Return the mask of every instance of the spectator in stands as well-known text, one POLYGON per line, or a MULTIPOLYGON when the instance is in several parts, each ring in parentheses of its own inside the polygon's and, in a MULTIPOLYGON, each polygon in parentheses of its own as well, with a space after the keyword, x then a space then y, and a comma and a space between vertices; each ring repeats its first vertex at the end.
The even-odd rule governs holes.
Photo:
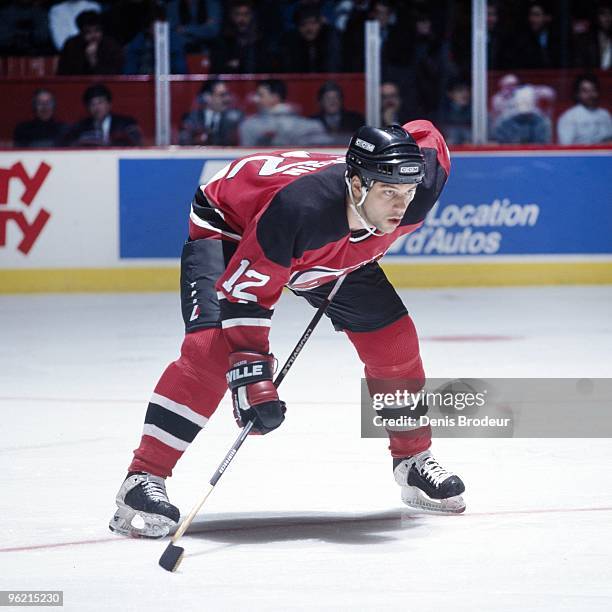
POLYGON ((612 6, 608 5, 601 5, 597 14, 597 26, 595 30, 595 38, 594 47, 596 62, 595 66, 603 70, 609 70, 612 66, 612 6))
POLYGON ((77 25, 79 29, 79 34, 67 40, 60 54, 57 71, 57 75, 84 75, 123 74, 123 55, 122 50, 118 43, 103 33, 101 16, 96 11, 85 11, 77 16, 77 25))
POLYGON ((331 140, 320 121, 305 118, 300 116, 291 105, 286 103, 286 86, 284 82, 276 79, 259 81, 256 89, 255 100, 258 110, 257 114, 249 117, 243 121, 239 128, 240 145, 253 147, 297 145, 301 146, 330 144, 331 140))
POLYGON ((214 79, 205 82, 196 100, 196 108, 184 116, 179 134, 179 145, 198 145, 231 146, 238 145, 238 127, 243 118, 243 114, 240 110, 231 107, 231 96, 226 84, 222 81, 214 79))
POLYGON ((128 146, 138 146, 142 144, 142 135, 135 119, 131 117, 112 114, 112 96, 110 91, 104 84, 96 84, 87 88, 83 96, 83 102, 90 116, 83 119, 71 128, 66 138, 67 144, 73 146, 113 146, 117 147, 128 146))
POLYGON ((167 17, 171 29, 182 39, 187 53, 201 53, 210 51, 212 44, 220 33, 223 16, 222 4, 221 0, 165 0, 167 17))
POLYGON ((498 82, 498 88, 491 99, 490 120, 495 123, 501 118, 515 113, 515 93, 519 87, 520 83, 519 78, 513 74, 505 74, 498 82))
MULTIPOLYGON (((372 15, 372 11, 371 2, 355 2, 349 15, 343 33, 342 45, 343 55, 343 68, 345 72, 363 72, 365 68, 364 49, 364 34, 365 22, 371 19, 372 15)), ((381 25, 381 36, 383 32, 382 23, 381 25)))
POLYGON ((318 93, 319 113, 311 118, 321 121, 333 141, 333 144, 345 144, 350 140, 350 136, 360 127, 365 124, 365 120, 362 114, 344 109, 344 98, 342 89, 335 81, 328 81, 321 86, 318 93))
POLYGON ((232 0, 229 11, 229 20, 221 38, 212 50, 211 64, 213 73, 253 73, 274 71, 274 62, 261 35, 255 16, 253 2, 249 0, 232 0))
POLYGON ((113 36, 118 43, 123 46, 133 40, 136 36, 147 28, 151 15, 156 12, 165 19, 166 13, 163 0, 113 0, 103 14, 104 22, 104 30, 113 36))
POLYGON ((471 142, 471 126, 472 122, 471 103, 471 91, 468 82, 458 80, 450 84, 444 97, 441 106, 439 114, 439 122, 442 131, 448 144, 465 144, 471 142))
POLYGON ((544 2, 534 2, 529 5, 527 13, 527 24, 525 29, 517 34, 514 50, 510 57, 510 67, 526 69, 541 69, 558 68, 560 64, 560 45, 558 36, 552 27, 552 14, 544 2))
POLYGON ((298 8, 294 14, 296 30, 288 32, 285 37, 282 54, 283 64, 283 72, 303 73, 324 72, 338 72, 341 67, 341 55, 340 42, 335 30, 324 22, 318 6, 306 5, 298 8))
POLYGON ((561 115, 557 125, 557 132, 559 143, 564 145, 579 144, 593 144, 612 141, 612 119, 610 114, 606 109, 599 107, 599 83, 596 77, 591 75, 582 75, 577 78, 574 85, 574 96, 577 104, 561 115))
POLYGON ((334 19, 331 21, 338 32, 344 33, 352 18, 354 19, 359 14, 367 14, 370 8, 370 0, 339 0, 334 7, 334 19))
POLYGON ((50 30, 54 45, 57 51, 61 51, 66 41, 71 37, 76 36, 79 32, 76 22, 77 15, 85 11, 91 11, 100 12, 101 8, 100 3, 92 0, 67 0, 51 7, 49 14, 49 22, 50 30))
POLYGON ((34 92, 32 104, 35 119, 19 123, 14 130, 13 140, 15 148, 46 147, 56 147, 62 145, 66 129, 66 125, 55 120, 54 115, 56 106, 54 95, 47 89, 38 89, 34 92))
POLYGON ((399 87, 395 82, 388 81, 382 83, 380 88, 382 121, 383 125, 402 124, 405 122, 401 116, 402 100, 399 87))
POLYGON ((534 143, 547 144, 551 142, 552 136, 552 129, 550 120, 537 109, 535 93, 532 87, 523 87, 516 91, 516 112, 502 119, 494 126, 493 133, 494 141, 505 144, 529 144, 534 143))
POLYGON ((364 71, 364 25, 366 20, 370 19, 378 21, 380 27, 381 45, 381 63, 384 74, 390 66, 404 65, 408 63, 409 37, 403 29, 398 27, 396 14, 393 3, 389 0, 376 0, 371 5, 370 10, 363 10, 363 3, 356 6, 347 23, 343 42, 344 56, 343 60, 345 71, 360 72, 364 71))
POLYGON ((522 84, 517 76, 513 74, 506 74, 498 82, 498 89, 491 99, 490 119, 493 124, 518 112, 518 103, 521 97, 520 91, 526 88, 531 90, 535 99, 535 105, 541 109, 553 106, 556 96, 555 92, 551 87, 544 85, 522 84))
POLYGON ((280 13, 280 20, 281 29, 285 32, 289 31, 295 28, 296 19, 295 18, 296 12, 304 8, 316 8, 325 23, 337 28, 336 22, 337 16, 338 4, 337 0, 272 0, 258 0, 258 6, 261 10, 262 3, 267 11, 261 13, 266 16, 266 26, 270 5, 277 5, 280 13))
POLYGON ((49 34, 49 27, 47 13, 39 0, 16 0, 0 8, 0 54, 6 55, 29 56, 43 55, 52 52, 52 46, 49 34))
MULTIPOLYGON (((155 74, 155 58, 154 25, 155 21, 165 21, 165 15, 159 6, 155 5, 150 8, 145 19, 145 28, 137 34, 125 48, 125 60, 123 68, 123 74, 155 74)), ((169 29, 170 47, 170 72, 174 74, 184 74, 188 72, 184 47, 182 42, 173 29, 169 29)))
POLYGON ((402 35, 402 43, 397 44, 397 62, 405 61, 405 57, 409 57, 414 76, 414 86, 404 89, 404 99, 409 92, 406 90, 414 90, 416 97, 411 107, 413 114, 427 117, 434 115, 438 108, 444 92, 444 81, 450 69, 449 47, 442 34, 436 31, 431 14, 426 11, 416 13, 414 20, 411 46, 407 49, 401 45, 406 40, 406 36, 402 35))
POLYGON ((499 7, 497 3, 490 0, 487 4, 487 68, 490 70, 498 70, 505 67, 505 53, 506 45, 501 32, 499 21, 499 7))
POLYGON ((596 17, 596 24, 594 28, 588 28, 583 32, 579 32, 574 39, 573 65, 585 68, 596 68, 604 70, 609 70, 612 66, 612 7, 608 4, 601 4, 598 9, 596 17))

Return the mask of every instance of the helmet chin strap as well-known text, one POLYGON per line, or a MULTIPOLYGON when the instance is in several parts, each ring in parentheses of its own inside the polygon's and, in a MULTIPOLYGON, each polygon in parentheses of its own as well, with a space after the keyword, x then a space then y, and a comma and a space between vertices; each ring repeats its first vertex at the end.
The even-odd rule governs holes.
POLYGON ((347 186, 350 202, 351 202, 350 207, 357 217, 363 227, 370 235, 377 236, 384 236, 385 234, 372 225, 367 218, 364 211, 362 215, 362 208, 368 193, 369 189, 362 184, 361 191, 361 196, 358 202, 355 202, 353 195, 351 183, 347 173, 345 173, 345 182, 347 186))

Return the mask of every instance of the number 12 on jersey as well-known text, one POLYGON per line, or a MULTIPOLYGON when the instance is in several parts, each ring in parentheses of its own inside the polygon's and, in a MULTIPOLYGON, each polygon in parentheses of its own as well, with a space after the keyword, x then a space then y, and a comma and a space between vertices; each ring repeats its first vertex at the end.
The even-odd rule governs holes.
POLYGON ((244 290, 253 287, 262 287, 270 280, 270 276, 260 273, 253 269, 249 269, 250 261, 246 259, 242 259, 238 267, 231 277, 222 284, 222 287, 231 295, 237 299, 257 302, 257 296, 244 290), (243 276, 252 280, 248 280, 236 283, 243 276))

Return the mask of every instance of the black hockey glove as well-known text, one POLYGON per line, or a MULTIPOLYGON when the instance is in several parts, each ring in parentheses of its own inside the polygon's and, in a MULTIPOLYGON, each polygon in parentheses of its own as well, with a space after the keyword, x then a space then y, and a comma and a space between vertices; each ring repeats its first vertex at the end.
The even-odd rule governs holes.
POLYGON ((272 380, 275 358, 271 355, 266 355, 254 352, 245 351, 230 354, 229 358, 230 366, 226 376, 228 385, 231 391, 234 410, 234 416, 238 425, 243 428, 248 421, 253 421, 253 433, 265 434, 279 427, 285 418, 286 407, 284 402, 280 401, 272 380))

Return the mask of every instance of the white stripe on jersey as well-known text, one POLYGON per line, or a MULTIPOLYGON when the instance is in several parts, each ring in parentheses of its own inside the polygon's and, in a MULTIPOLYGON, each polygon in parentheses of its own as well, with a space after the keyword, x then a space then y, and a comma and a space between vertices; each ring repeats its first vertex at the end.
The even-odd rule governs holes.
POLYGON ((222 328, 225 329, 233 327, 242 326, 252 326, 267 327, 271 327, 271 319, 251 318, 235 318, 233 319, 222 320, 222 328))

